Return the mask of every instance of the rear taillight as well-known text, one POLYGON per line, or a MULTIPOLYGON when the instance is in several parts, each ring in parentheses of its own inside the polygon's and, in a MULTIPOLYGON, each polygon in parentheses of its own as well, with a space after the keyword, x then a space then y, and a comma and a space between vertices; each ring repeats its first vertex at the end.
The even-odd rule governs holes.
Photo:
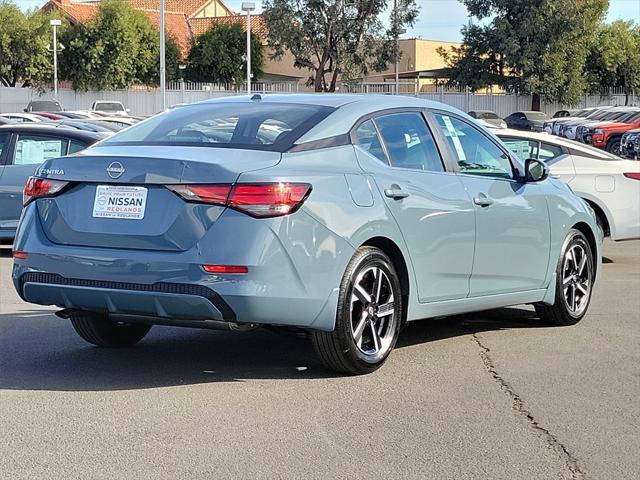
POLYGON ((633 179, 640 180, 640 172, 630 172, 628 173, 624 173, 624 175, 625 177, 633 179))
POLYGON ((23 206, 38 198, 49 197, 54 196, 62 191, 68 184, 68 182, 56 180, 35 177, 31 176, 26 183, 23 192, 23 206))
POLYGON ((226 206, 258 218, 276 217, 290 214, 296 211, 306 199, 311 191, 311 185, 304 183, 292 183, 280 182, 278 183, 238 184, 192 185, 171 185, 167 187, 181 196, 185 200, 226 206))

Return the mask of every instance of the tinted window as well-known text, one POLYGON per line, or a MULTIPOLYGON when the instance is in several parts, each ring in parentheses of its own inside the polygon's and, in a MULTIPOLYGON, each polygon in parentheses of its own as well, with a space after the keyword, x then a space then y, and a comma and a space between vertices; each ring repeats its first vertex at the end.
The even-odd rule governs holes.
POLYGON ((378 135, 372 120, 368 120, 361 124, 355 131, 355 144, 373 156, 385 163, 387 163, 386 157, 378 135))
POLYGON ((432 136, 422 115, 418 112, 408 112, 382 116, 375 119, 388 152, 391 165, 396 167, 428 171, 436 171, 440 172, 444 170, 440 156, 432 136))
POLYGON ((83 150, 88 146, 83 143, 77 141, 73 139, 70 143, 68 153, 69 154, 75 153, 79 151, 83 150))
POLYGON ((54 101, 31 101, 28 110, 31 111, 35 111, 50 112, 61 111, 62 109, 59 103, 54 101))
POLYGON ((526 116, 528 119, 535 120, 546 120, 548 117, 545 113, 532 111, 533 112, 527 112, 526 116))
POLYGON ((108 103, 100 103, 96 104, 95 108, 96 110, 105 111, 124 111, 124 107, 121 104, 117 103, 110 102, 108 103))
POLYGON ((67 150, 67 140, 65 139, 44 136, 30 135, 19 135, 18 139, 16 143, 14 159, 14 165, 39 164, 49 159, 65 155, 67 150))
POLYGON ((215 145, 240 147, 253 146, 269 146, 280 142, 285 143, 292 142, 333 111, 333 108, 313 105, 267 103, 253 102, 251 103, 225 103, 192 105, 180 107, 151 118, 113 136, 105 144, 170 144, 215 145))
POLYGON ((492 112, 479 112, 476 118, 485 119, 500 119, 500 117, 496 114, 492 112))
MULTIPOLYGON (((9 134, 0 134, 0 158, 5 150, 6 145, 7 146, 9 138, 9 134)), ((1 159, 0 161, 0 165, 2 165, 1 159)))
POLYGON ((471 174, 504 178, 513 178, 513 171, 508 157, 502 150, 480 131, 469 124, 456 118, 440 114, 436 114, 435 116, 457 160, 461 172, 471 174))
POLYGON ((501 139, 514 154, 524 161, 530 158, 538 159, 547 162, 551 161, 564 153, 561 147, 544 142, 540 142, 535 140, 530 140, 499 135, 501 139))

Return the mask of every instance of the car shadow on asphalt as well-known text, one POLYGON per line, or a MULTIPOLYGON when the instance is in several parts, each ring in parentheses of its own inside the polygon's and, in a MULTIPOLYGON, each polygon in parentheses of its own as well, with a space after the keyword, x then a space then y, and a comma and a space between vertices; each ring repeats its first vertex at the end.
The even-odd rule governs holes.
MULTIPOLYGON (((240 382, 259 379, 312 379, 337 377, 341 375, 323 369, 315 357, 310 341, 306 336, 277 333, 264 329, 243 333, 164 327, 154 327, 148 336, 134 348, 122 349, 104 349, 89 345, 78 337, 69 323, 44 310, 33 310, 0 315, 0 389, 27 390, 84 391, 130 390, 218 382, 240 382)), ((431 319, 410 323, 401 334, 396 348, 402 348, 484 331, 537 328, 543 326, 532 311, 523 307, 502 309, 439 319, 431 319)))

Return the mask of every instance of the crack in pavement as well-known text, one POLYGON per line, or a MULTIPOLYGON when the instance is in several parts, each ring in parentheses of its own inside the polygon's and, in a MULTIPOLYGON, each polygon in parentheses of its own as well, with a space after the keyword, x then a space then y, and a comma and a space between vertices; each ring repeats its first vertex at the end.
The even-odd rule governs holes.
POLYGON ((480 350, 480 356, 488 372, 499 385, 501 389, 511 397, 513 410, 525 419, 530 427, 544 439, 550 449, 554 450, 559 457, 563 459, 570 473, 571 480, 582 480, 586 479, 586 475, 578 463, 578 461, 558 439, 558 438, 547 429, 540 425, 531 412, 525 407, 524 402, 520 396, 514 391, 512 386, 498 373, 492 360, 489 354, 490 349, 482 343, 478 335, 471 331, 472 338, 480 350))

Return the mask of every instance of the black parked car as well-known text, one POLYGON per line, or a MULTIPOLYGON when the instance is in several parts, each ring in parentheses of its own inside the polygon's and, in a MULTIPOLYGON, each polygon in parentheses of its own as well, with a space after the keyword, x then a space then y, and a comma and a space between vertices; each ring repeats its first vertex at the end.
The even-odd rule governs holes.
POLYGON ((55 100, 31 100, 27 106, 24 110, 26 112, 58 112, 63 110, 59 102, 55 100))
POLYGON ((509 128, 534 131, 543 131, 544 122, 549 119, 545 113, 536 111, 518 111, 520 112, 515 112, 505 118, 505 120, 509 128))
POLYGON ((55 126, 38 124, 8 124, 0 127, 0 242, 9 242, 13 239, 22 208, 22 193, 26 181, 45 160, 77 152, 95 143, 100 139, 105 138, 104 134, 89 132, 68 128, 59 128, 55 126))
POLYGON ((620 153, 622 157, 629 158, 636 160, 640 159, 640 129, 635 129, 627 132, 622 135, 621 142, 620 153))

